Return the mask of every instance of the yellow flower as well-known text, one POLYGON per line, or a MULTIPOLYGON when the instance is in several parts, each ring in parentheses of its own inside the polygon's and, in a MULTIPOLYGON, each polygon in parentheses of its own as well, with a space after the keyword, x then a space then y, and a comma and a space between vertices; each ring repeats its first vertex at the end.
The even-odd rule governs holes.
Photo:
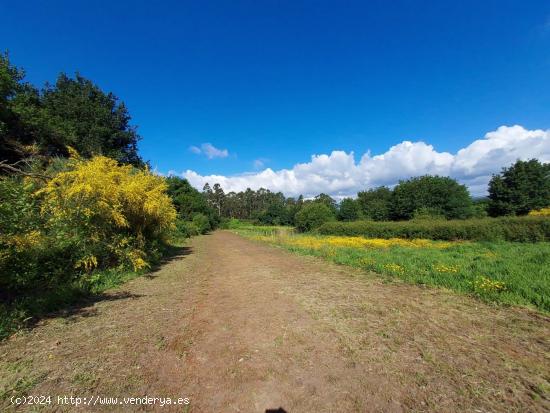
POLYGON ((480 276, 475 280, 471 283, 475 291, 483 293, 492 292, 500 292, 506 290, 506 287, 504 283, 499 281, 493 280, 489 278, 484 276, 480 276))
POLYGON ((537 210, 530 211, 528 215, 533 216, 550 216, 550 206, 548 207, 537 210))
POLYGON ((416 239, 410 240, 397 238, 387 239, 366 238, 360 237, 332 236, 317 237, 305 235, 291 238, 285 241, 286 243, 303 248, 318 249, 328 246, 336 247, 357 248, 361 249, 366 248, 372 248, 383 249, 396 246, 414 248, 430 248, 443 249, 451 247, 454 244, 450 242, 436 242, 424 239, 416 239))
POLYGON ((81 259, 76 262, 74 267, 78 269, 79 268, 83 268, 86 272, 90 272, 99 265, 96 257, 92 255, 91 255, 81 259))
POLYGON ((435 264, 434 267, 435 270, 442 273, 458 273, 459 269, 459 267, 458 266, 439 264, 435 264))
POLYGON ((404 272, 404 268, 398 264, 390 263, 391 264, 386 264, 382 267, 388 271, 392 273, 401 274, 405 273, 404 272))

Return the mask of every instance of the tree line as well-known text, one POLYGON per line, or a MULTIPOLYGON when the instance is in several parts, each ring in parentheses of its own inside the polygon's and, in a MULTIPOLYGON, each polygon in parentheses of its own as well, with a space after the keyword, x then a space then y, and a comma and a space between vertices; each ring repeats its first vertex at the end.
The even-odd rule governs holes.
POLYGON ((207 183, 202 190, 207 203, 221 218, 229 219, 233 218, 250 220, 269 225, 296 225, 300 227, 306 216, 310 219, 316 217, 320 221, 333 220, 346 221, 364 220, 383 221, 399 221, 417 218, 446 219, 465 219, 475 217, 521 216, 550 206, 550 164, 531 159, 527 161, 519 160, 492 177, 489 183, 488 197, 480 199, 473 199, 466 186, 449 177, 427 175, 403 180, 392 188, 383 186, 358 192, 356 198, 344 198, 339 203, 324 192, 312 199, 286 197, 280 192, 273 192, 264 188, 254 191, 249 188, 245 191, 225 193, 222 187, 216 183, 212 187, 207 183))

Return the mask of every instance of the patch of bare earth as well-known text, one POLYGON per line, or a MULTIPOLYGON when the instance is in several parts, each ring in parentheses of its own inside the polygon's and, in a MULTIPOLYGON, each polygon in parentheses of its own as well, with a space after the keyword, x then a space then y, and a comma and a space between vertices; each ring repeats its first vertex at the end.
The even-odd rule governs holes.
MULTIPOLYGON (((386 284, 374 275, 300 256, 221 231, 194 239, 189 252, 168 263, 150 277, 133 280, 89 307, 45 321, 28 333, 19 334, 0 345, 0 395, 4 395, 3 408, 11 411, 10 394, 56 395, 148 396, 190 397, 190 407, 126 406, 125 411, 261 412, 282 406, 287 412, 361 412, 442 411, 503 412, 546 411, 550 409, 549 390, 550 319, 526 310, 487 306, 472 299, 437 289, 426 289, 401 283, 386 284)), ((121 407, 86 406, 81 411, 114 411, 121 407)), ((75 411, 73 406, 54 406, 44 410, 75 411)))

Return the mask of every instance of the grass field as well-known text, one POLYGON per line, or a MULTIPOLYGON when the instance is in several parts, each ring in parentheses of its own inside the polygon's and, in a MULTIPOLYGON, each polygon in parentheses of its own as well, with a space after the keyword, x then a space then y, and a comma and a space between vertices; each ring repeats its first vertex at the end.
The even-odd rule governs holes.
POLYGON ((385 277, 398 278, 410 283, 448 288, 458 292, 476 296, 485 301, 531 307, 546 313, 550 312, 550 243, 542 242, 536 243, 445 241, 390 239, 370 239, 359 237, 306 235, 293 233, 288 227, 264 227, 251 225, 232 230, 243 236, 283 247, 296 253, 321 257, 336 263, 356 267, 375 272, 385 277))

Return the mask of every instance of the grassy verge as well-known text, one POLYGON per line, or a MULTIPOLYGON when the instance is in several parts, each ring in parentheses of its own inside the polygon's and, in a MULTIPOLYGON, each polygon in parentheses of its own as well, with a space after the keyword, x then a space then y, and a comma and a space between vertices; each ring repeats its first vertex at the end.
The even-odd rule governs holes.
MULTIPOLYGON (((126 282, 149 272, 151 268, 135 271, 114 268, 106 270, 94 272, 90 275, 82 276, 72 282, 54 286, 45 290, 28 291, 23 295, 12 299, 0 301, 0 340, 4 339, 16 331, 32 326, 34 322, 52 313, 68 308, 84 300, 102 300, 102 293, 126 282)), ((172 240, 170 245, 163 246, 162 257, 168 257, 175 254, 186 241, 181 238, 172 240)), ((153 270, 159 265, 162 260, 158 260, 151 265, 153 270)))
POLYGON ((550 312, 550 243, 543 242, 537 243, 445 241, 393 239, 370 239, 359 237, 333 236, 318 236, 295 234, 288 229, 283 232, 274 227, 260 228, 250 226, 233 230, 234 232, 247 237, 280 246, 296 253, 321 257, 333 262, 369 270, 385 276, 398 278, 416 284, 443 287, 462 293, 473 295, 487 301, 536 308, 544 312, 550 312))

